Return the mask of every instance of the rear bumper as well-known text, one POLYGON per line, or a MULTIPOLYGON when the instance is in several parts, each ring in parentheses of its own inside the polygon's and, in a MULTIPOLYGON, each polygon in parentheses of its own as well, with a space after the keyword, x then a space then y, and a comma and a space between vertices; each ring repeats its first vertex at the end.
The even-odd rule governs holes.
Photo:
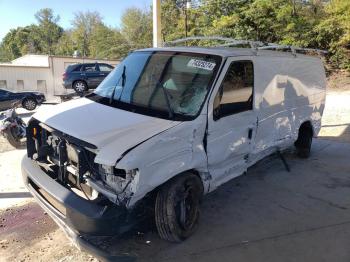
POLYGON ((22 174, 25 185, 39 204, 64 231, 67 235, 79 249, 85 250, 93 254, 98 257, 105 259, 112 258, 112 256, 92 244, 83 237, 88 235, 109 236, 124 232, 131 227, 126 225, 127 209, 115 206, 115 207, 100 206, 81 198, 74 193, 67 189, 51 178, 43 171, 29 158, 25 156, 22 161, 22 174))
POLYGON ((73 88, 72 83, 72 81, 68 80, 64 80, 63 85, 64 88, 68 89, 72 89, 73 88))

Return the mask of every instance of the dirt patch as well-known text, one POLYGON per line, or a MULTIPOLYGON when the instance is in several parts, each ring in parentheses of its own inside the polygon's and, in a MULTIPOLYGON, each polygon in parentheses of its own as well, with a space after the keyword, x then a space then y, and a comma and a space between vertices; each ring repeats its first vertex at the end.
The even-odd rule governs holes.
POLYGON ((15 150, 15 148, 11 146, 8 142, 4 137, 0 135, 0 153, 9 151, 14 150, 15 150))
POLYGON ((1 237, 0 244, 0 261, 98 261, 91 256, 80 251, 74 247, 50 217, 35 203, 30 203, 14 208, 9 208, 0 213, 0 233, 1 237))
POLYGON ((327 88, 331 89, 340 90, 350 90, 350 72, 346 70, 335 70, 328 76, 327 81, 327 88))

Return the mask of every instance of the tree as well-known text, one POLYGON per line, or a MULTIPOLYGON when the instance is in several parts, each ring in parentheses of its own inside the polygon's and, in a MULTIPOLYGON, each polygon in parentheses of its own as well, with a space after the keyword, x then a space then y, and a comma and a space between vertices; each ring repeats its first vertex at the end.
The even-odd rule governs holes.
POLYGON ((88 11, 86 12, 80 12, 76 13, 74 18, 72 22, 73 27, 72 32, 72 39, 78 51, 80 51, 83 56, 90 56, 90 39, 93 32, 98 26, 103 25, 101 15, 97 12, 92 12, 88 11))
POLYGON ((57 55, 68 56, 72 56, 75 50, 77 50, 77 48, 75 44, 72 39, 72 31, 70 30, 66 30, 62 35, 58 41, 56 45, 55 54, 57 55))
POLYGON ((128 8, 122 16, 121 21, 122 26, 121 27, 121 32, 123 36, 127 41, 129 46, 133 49, 143 48, 152 46, 152 19, 151 12, 142 11, 141 9, 137 8, 128 8))
POLYGON ((39 24, 37 28, 38 30, 36 35, 40 40, 41 44, 41 52, 45 54, 54 54, 55 49, 55 45, 63 34, 63 29, 57 24, 60 18, 59 16, 55 16, 52 9, 46 8, 40 10, 35 14, 35 18, 36 18, 39 24))
POLYGON ((315 29, 317 35, 315 39, 319 46, 329 50, 331 55, 330 60, 336 67, 348 69, 350 72, 350 6, 350 2, 347 0, 333 0, 326 6, 325 13, 325 18, 321 22, 315 29))
POLYGON ((90 40, 90 56, 101 59, 118 59, 123 57, 129 52, 130 48, 126 40, 120 32, 119 30, 110 28, 102 24, 97 26, 93 32, 92 32, 90 40))
MULTIPOLYGON (((330 51, 329 61, 336 67, 350 69, 350 0, 201 0, 192 0, 190 9, 186 10, 187 20, 187 36, 204 35, 219 35, 239 39, 256 40, 305 47, 325 49, 330 51)), ((152 15, 151 10, 143 10, 136 8, 127 9, 122 16, 120 29, 106 26, 99 12, 77 12, 72 22, 72 28, 64 31, 58 24, 59 17, 55 15, 52 10, 47 8, 41 10, 36 14, 37 24, 30 25, 13 29, 5 36, 0 46, 0 61, 6 61, 11 60, 27 53, 72 55, 75 50, 86 56, 92 56, 98 58, 119 58, 125 56, 130 50, 139 48, 150 47, 152 43, 152 15)), ((186 0, 161 0, 162 14, 162 33, 163 41, 170 41, 185 36, 185 14, 186 0)), ((212 40, 200 44, 212 44, 212 40)), ((187 44, 197 44, 196 40, 187 44)))
POLYGON ((0 46, 1 52, 3 55, 3 57, 5 53, 7 55, 1 59, 6 59, 7 61, 12 60, 18 57, 28 53, 41 53, 40 38, 38 35, 38 26, 34 25, 23 27, 19 27, 15 29, 11 29, 9 33, 5 36, 0 46))
POLYGON ((161 12, 162 30, 162 34, 163 42, 165 42, 179 38, 181 33, 178 29, 179 23, 181 18, 180 15, 180 10, 177 5, 176 1, 170 0, 165 0, 161 2, 161 12))

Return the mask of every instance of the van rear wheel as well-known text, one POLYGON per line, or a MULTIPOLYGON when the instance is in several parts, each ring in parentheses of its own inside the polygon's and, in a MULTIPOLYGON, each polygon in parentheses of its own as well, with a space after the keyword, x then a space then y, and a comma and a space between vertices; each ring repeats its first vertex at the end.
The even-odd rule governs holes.
POLYGON ((162 239, 173 242, 181 242, 193 234, 197 227, 199 218, 199 206, 201 198, 203 194, 203 186, 199 177, 189 172, 169 181, 158 192, 155 204, 155 220, 158 233, 162 239))
POLYGON ((300 128, 298 138, 296 142, 295 143, 297 154, 300 158, 308 158, 310 155, 312 142, 313 134, 312 128, 311 126, 304 124, 300 128))

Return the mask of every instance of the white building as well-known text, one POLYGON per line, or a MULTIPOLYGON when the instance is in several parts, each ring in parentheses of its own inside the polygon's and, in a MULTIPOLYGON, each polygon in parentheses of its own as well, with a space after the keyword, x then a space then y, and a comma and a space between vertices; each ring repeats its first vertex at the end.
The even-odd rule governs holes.
POLYGON ((81 63, 102 62, 110 64, 114 66, 120 62, 116 60, 106 60, 86 58, 79 58, 58 56, 40 55, 33 55, 29 54, 14 60, 9 63, 0 63, 0 88, 15 91, 21 91, 25 90, 32 91, 36 90, 45 93, 49 97, 66 93, 68 92, 63 86, 62 74, 63 74, 68 65, 76 63, 81 63))

